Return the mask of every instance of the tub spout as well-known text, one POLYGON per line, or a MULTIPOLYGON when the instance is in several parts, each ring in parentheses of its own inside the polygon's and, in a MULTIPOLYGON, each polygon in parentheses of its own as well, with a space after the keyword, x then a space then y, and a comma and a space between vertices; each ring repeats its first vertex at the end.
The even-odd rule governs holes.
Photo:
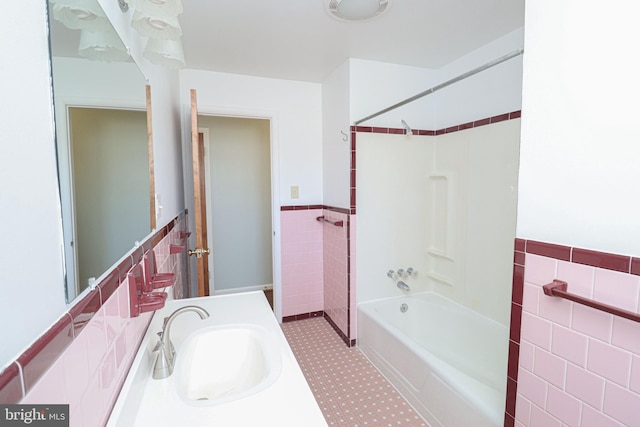
POLYGON ((408 292, 410 292, 410 288, 406 283, 402 281, 398 281, 397 283, 397 287, 402 290, 408 292))

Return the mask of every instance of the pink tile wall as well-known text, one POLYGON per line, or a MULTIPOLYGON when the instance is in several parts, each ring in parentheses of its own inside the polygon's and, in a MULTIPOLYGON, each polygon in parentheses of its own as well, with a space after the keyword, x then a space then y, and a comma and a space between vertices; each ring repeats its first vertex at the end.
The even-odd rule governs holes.
POLYGON ((126 272, 133 264, 133 259, 141 262, 141 254, 153 246, 156 253, 159 272, 175 272, 174 295, 181 295, 184 282, 186 255, 179 253, 170 255, 170 245, 182 242, 179 232, 184 226, 185 217, 181 214, 176 220, 159 231, 115 268, 97 287, 80 301, 22 355, 4 371, 0 373, 0 403, 49 404, 61 403, 70 405, 70 425, 83 427, 102 426, 107 420, 153 313, 142 313, 139 317, 129 318, 129 295, 127 286, 123 285, 126 272))
POLYGON ((631 273, 629 262, 625 265, 618 255, 604 255, 605 268, 599 267, 589 251, 547 245, 540 250, 528 241, 525 262, 520 339, 520 351, 517 376, 517 392, 515 406, 515 426, 640 426, 640 323, 629 320, 569 301, 544 295, 541 287, 555 279, 568 282, 570 292, 640 314, 640 276, 631 273), (550 256, 537 254, 551 249, 555 252, 550 256))
POLYGON ((349 338, 355 336, 356 301, 354 286, 350 286, 353 272, 355 253, 354 229, 350 227, 351 220, 356 217, 349 214, 349 209, 330 207, 319 205, 309 206, 289 206, 281 208, 282 292, 282 309, 284 322, 318 316, 325 316, 329 322, 344 341, 352 347, 356 341, 349 338), (319 216, 331 222, 318 221, 319 216), (329 223, 340 222, 339 226, 329 223))
POLYGON ((87 325, 21 401, 24 404, 68 403, 70 407, 70 425, 82 427, 87 426, 101 426, 105 424, 143 336, 153 313, 144 313, 135 318, 129 318, 128 288, 120 285, 116 291, 91 319, 87 325))
POLYGON ((357 311, 356 288, 356 215, 349 215, 349 256, 348 261, 349 265, 348 272, 348 276, 350 292, 350 333, 349 337, 353 342, 357 334, 357 311))
POLYGON ((342 226, 335 226, 324 222, 323 233, 324 249, 323 253, 324 271, 324 312, 335 324, 345 337, 349 337, 349 318, 350 312, 349 308, 348 267, 348 214, 328 210, 324 210, 323 214, 326 219, 333 221, 342 221, 342 226))
POLYGON ((324 304, 323 279, 323 224, 315 219, 324 213, 320 207, 315 209, 307 209, 285 210, 281 211, 281 251, 282 273, 282 313, 283 317, 322 312, 324 304))

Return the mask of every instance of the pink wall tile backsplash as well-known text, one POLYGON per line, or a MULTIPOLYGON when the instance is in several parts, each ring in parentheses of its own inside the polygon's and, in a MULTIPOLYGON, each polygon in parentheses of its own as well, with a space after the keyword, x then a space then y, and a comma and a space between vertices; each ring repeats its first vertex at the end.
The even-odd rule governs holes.
POLYGON ((323 283, 323 224, 315 219, 323 214, 322 208, 315 209, 293 210, 281 210, 281 252, 282 274, 282 313, 283 317, 293 316, 301 314, 322 311, 324 302, 323 283))
POLYGON ((517 360, 518 366, 517 387, 514 421, 508 412, 505 418, 507 425, 530 426, 640 426, 640 323, 570 301, 543 295, 542 286, 556 279, 569 283, 569 292, 635 313, 639 313, 640 277, 632 268, 635 258, 627 257, 516 239, 516 251, 526 253, 522 297, 521 331, 519 344, 510 357, 510 364, 517 360))
POLYGON ((597 268, 595 272, 594 289, 594 294, 593 299, 626 310, 634 312, 638 312, 638 303, 640 287, 640 276, 631 275, 631 274, 597 268))
POLYGON ((353 279, 350 273, 355 254, 355 241, 351 225, 354 216, 349 214, 349 210, 318 205, 310 206, 289 206, 281 208, 282 293, 282 315, 285 322, 306 318, 312 316, 324 316, 348 345, 354 345, 356 311, 355 287, 350 286, 353 279), (328 222, 317 220, 323 216, 328 222))
POLYGON ((325 222, 323 227, 324 255, 324 283, 325 289, 324 302, 325 312, 332 320, 345 337, 349 337, 349 321, 350 307, 348 283, 348 219, 349 214, 324 210, 323 215, 332 221, 342 221, 343 226, 336 226, 325 222))
POLYGON ((185 220, 183 215, 158 232, 123 262, 83 299, 74 305, 61 319, 0 375, 0 403, 49 404, 59 403, 70 405, 70 422, 72 426, 86 427, 101 426, 105 424, 153 313, 144 313, 132 319, 129 314, 129 292, 120 269, 129 269, 135 260, 141 262, 141 254, 153 246, 158 258, 158 272, 175 272, 174 294, 181 295, 184 282, 183 274, 186 258, 179 254, 169 255, 169 245, 181 239, 177 235, 185 220))
POLYGON ((588 339, 585 335, 575 332, 568 328, 555 324, 554 323, 552 330, 552 343, 551 352, 561 357, 570 362, 582 367, 586 366, 588 343, 588 339))

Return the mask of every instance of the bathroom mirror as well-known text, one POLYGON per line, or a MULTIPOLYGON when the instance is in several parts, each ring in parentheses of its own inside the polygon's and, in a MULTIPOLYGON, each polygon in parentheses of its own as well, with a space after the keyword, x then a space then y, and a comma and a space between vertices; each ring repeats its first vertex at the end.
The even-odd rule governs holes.
POLYGON ((66 297, 69 303, 133 247, 135 242, 148 234, 153 224, 153 202, 150 196, 150 176, 145 79, 110 23, 96 0, 49 0, 48 5, 58 167, 64 234, 65 277, 66 297))

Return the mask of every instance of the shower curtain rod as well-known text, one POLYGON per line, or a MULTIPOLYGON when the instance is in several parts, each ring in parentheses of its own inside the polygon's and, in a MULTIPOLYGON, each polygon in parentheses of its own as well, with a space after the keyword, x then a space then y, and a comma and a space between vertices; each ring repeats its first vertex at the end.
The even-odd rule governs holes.
POLYGON ((524 50, 521 48, 476 68, 435 86, 429 89, 386 108, 368 116, 354 122, 354 126, 361 123, 393 110, 446 87, 490 68, 508 60, 523 54, 524 50))

